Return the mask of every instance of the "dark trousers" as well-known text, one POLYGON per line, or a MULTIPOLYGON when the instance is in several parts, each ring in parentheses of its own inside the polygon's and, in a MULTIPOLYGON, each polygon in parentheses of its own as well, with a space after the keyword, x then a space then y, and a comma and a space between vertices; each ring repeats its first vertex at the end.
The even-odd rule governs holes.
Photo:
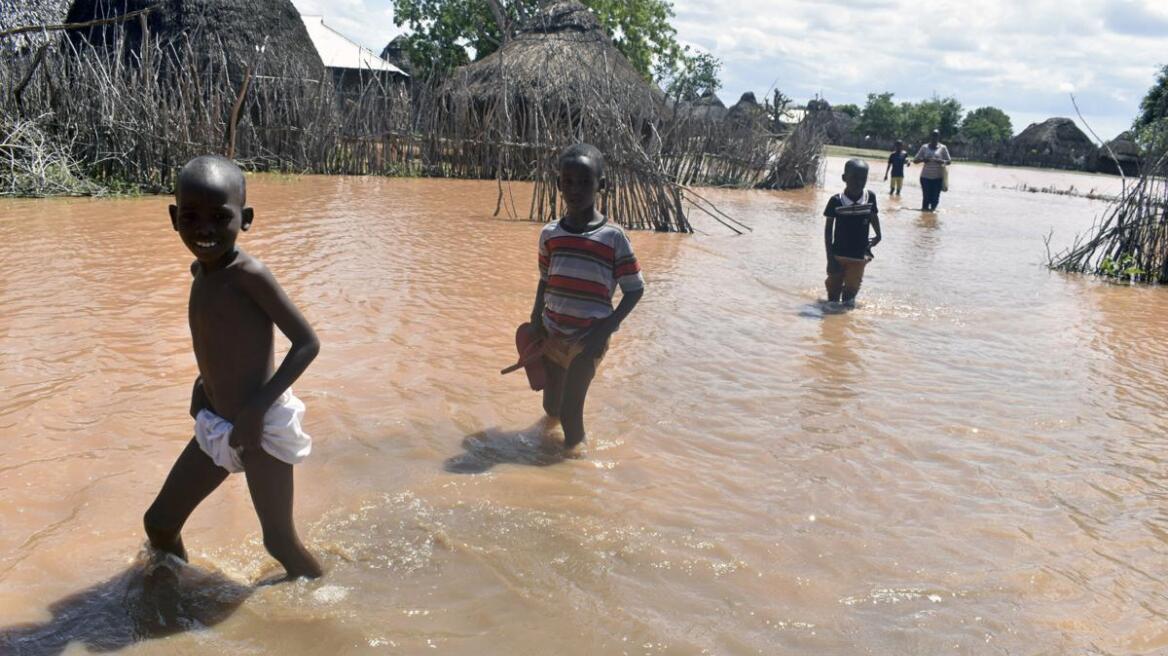
POLYGON ((943 184, 943 180, 940 178, 932 179, 921 177, 920 180, 923 196, 922 206, 926 209, 936 209, 939 202, 943 184))

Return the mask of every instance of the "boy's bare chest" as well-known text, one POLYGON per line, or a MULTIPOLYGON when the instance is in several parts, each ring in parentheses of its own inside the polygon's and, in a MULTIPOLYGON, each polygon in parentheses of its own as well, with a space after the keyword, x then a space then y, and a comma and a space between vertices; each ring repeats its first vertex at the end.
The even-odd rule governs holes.
POLYGON ((264 327, 266 317, 254 302, 235 282, 230 276, 198 276, 192 284, 189 300, 189 320, 192 333, 198 334, 207 331, 241 331, 264 327))

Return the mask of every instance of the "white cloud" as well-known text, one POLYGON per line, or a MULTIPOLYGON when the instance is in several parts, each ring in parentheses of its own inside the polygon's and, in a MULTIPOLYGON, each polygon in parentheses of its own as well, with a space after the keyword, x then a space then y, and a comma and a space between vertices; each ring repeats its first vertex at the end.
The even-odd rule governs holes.
MULTIPOLYGON (((709 51, 723 60, 724 97, 731 102, 746 90, 764 94, 773 84, 800 101, 821 92, 829 101, 863 103, 868 92, 893 91, 899 100, 916 100, 936 94, 955 96, 969 109, 986 105, 1000 106, 1012 116, 1019 131, 1034 117, 1074 115, 1068 95, 1072 91, 1097 130, 1109 136, 1127 128, 1159 65, 1168 63, 1168 1, 1162 0, 912 0, 706 0, 673 0, 679 40, 709 51)), ((401 30, 393 26, 391 0, 292 0, 302 12, 324 14, 328 23, 377 52, 401 30)))

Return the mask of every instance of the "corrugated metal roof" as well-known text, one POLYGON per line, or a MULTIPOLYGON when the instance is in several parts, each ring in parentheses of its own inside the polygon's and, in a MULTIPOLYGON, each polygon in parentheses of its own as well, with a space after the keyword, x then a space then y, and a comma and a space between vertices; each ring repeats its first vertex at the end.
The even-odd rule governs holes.
POLYGON ((309 36, 321 59, 326 67, 389 72, 408 77, 404 71, 326 25, 322 16, 316 15, 301 16, 309 36))

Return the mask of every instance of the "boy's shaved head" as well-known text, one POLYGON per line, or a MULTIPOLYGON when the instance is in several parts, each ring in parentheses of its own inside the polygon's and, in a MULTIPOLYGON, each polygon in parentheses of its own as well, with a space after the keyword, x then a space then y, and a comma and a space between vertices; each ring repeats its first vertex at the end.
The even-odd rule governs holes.
POLYGON ((246 182, 242 170, 233 162, 225 157, 214 155, 203 155, 190 160, 179 172, 176 187, 176 198, 180 199, 184 191, 206 190, 218 190, 226 193, 242 207, 246 204, 246 182))
POLYGON ((588 161, 593 168, 598 179, 603 177, 605 164, 603 155, 599 149, 590 144, 580 143, 571 146, 562 151, 558 159, 558 165, 561 170, 566 162, 584 160, 588 161))
POLYGON ((855 171, 862 171, 867 173, 869 169, 869 166, 866 161, 858 158, 852 158, 845 163, 844 175, 847 176, 855 171))

